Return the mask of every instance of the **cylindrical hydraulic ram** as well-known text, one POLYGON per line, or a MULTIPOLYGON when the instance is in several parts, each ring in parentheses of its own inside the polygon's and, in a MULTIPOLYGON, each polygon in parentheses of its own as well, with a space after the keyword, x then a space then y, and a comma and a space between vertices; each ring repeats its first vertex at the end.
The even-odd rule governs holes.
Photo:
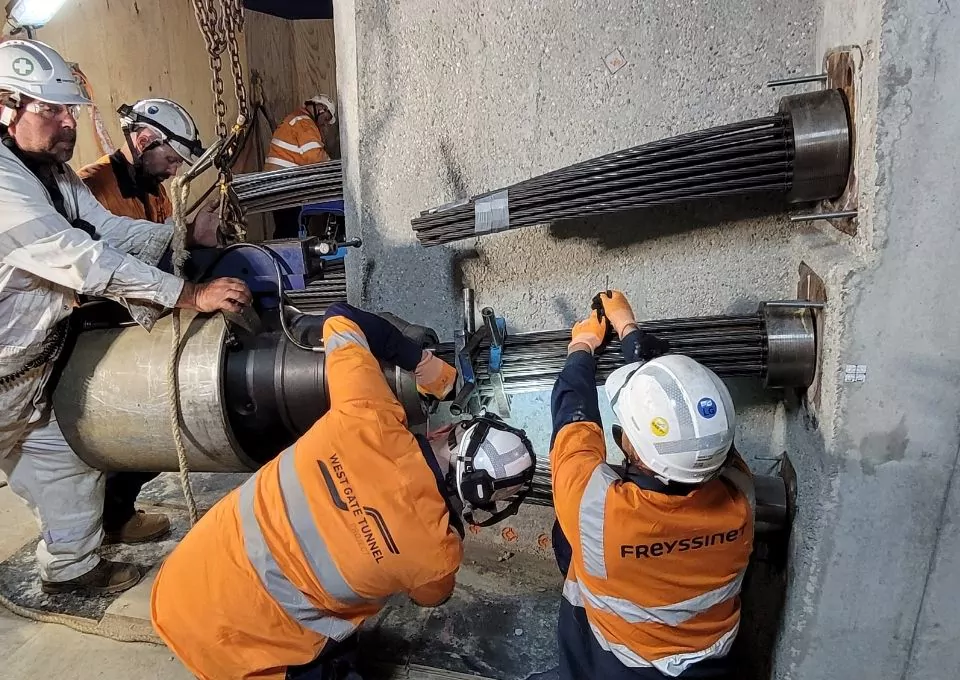
MULTIPOLYGON (((328 409, 324 354, 297 349, 278 331, 251 335, 226 323, 221 315, 210 316, 183 314, 178 375, 181 426, 188 464, 196 472, 254 471, 302 436, 328 409)), ((167 373, 172 339, 171 317, 164 317, 149 334, 138 326, 83 332, 79 337, 54 394, 54 409, 67 442, 88 465, 104 471, 176 471, 178 467, 170 420, 167 373)), ((413 375, 383 363, 384 377, 407 411, 410 428, 422 427, 426 420, 413 375)), ((320 334, 321 317, 302 316, 292 321, 292 331, 299 341, 314 346, 320 334)), ((421 327, 410 326, 408 332, 423 334, 421 327)))
MULTIPOLYGON (((167 374, 172 342, 172 324, 170 316, 160 319, 149 334, 138 326, 81 333, 54 394, 53 405, 62 432, 73 450, 90 466, 104 471, 121 470, 160 471, 178 469, 172 434, 167 374)), ((223 317, 183 313, 178 378, 182 433, 188 463, 193 471, 244 471, 258 468, 260 463, 247 455, 234 436, 229 421, 223 378, 229 330, 223 317)))

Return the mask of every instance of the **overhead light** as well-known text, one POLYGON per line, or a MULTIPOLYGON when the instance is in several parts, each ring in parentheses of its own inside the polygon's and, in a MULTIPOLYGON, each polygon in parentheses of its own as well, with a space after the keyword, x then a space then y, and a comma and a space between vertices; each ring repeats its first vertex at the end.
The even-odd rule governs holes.
POLYGON ((19 27, 39 28, 47 24, 64 4, 66 0, 11 0, 6 7, 8 18, 19 27))

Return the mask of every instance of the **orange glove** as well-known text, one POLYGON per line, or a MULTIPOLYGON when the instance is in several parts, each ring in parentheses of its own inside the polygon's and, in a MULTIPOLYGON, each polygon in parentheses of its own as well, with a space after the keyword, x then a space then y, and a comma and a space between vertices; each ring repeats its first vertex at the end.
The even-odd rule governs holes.
POLYGON ((572 338, 568 348, 568 353, 580 348, 575 347, 576 345, 587 346, 593 354, 603 343, 606 337, 609 327, 607 319, 600 319, 597 313, 592 312, 586 319, 577 323, 572 330, 572 338))
POLYGON ((617 333, 618 337, 623 337, 625 329, 631 325, 636 325, 636 318, 630 304, 625 296, 621 291, 614 290, 612 291, 603 291, 598 296, 601 302, 603 309, 605 315, 617 333))
POLYGON ((456 383, 457 373, 453 366, 436 357, 431 351, 424 350, 420 361, 415 370, 415 375, 418 389, 421 393, 430 395, 438 399, 442 399, 450 393, 456 383))

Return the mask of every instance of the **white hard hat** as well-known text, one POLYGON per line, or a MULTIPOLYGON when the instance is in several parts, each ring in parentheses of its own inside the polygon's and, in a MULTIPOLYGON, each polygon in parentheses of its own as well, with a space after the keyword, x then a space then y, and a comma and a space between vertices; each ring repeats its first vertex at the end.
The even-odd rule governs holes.
POLYGON ((688 484, 700 484, 714 477, 725 462, 734 439, 736 415, 731 396, 727 388, 715 373, 687 356, 667 355, 642 363, 629 364, 618 369, 607 378, 605 390, 625 435, 636 451, 642 463, 657 475, 669 481, 688 484))
POLYGON ((332 118, 331 124, 336 123, 337 118, 336 117, 337 110, 336 105, 331 98, 326 95, 320 94, 306 100, 306 104, 312 103, 324 106, 329 112, 332 118))
POLYGON ((524 431, 510 426, 495 415, 485 413, 456 427, 451 432, 447 443, 451 448, 451 484, 464 508, 464 518, 473 525, 489 526, 515 513, 529 491, 536 464, 532 446, 524 431), (474 519, 474 511, 478 509, 490 513, 490 518, 481 522, 474 519), (498 510, 497 503, 506 503, 506 507, 498 510))
POLYGON ((36 41, 19 39, 0 42, 0 90, 9 91, 48 103, 66 105, 89 105, 93 103, 87 98, 71 68, 61 56, 52 47, 36 41))
POLYGON ((189 164, 193 164, 204 152, 195 122, 188 112, 180 104, 168 99, 157 98, 141 100, 131 106, 123 105, 118 109, 122 129, 127 132, 142 126, 153 130, 160 138, 161 142, 167 144, 189 164))

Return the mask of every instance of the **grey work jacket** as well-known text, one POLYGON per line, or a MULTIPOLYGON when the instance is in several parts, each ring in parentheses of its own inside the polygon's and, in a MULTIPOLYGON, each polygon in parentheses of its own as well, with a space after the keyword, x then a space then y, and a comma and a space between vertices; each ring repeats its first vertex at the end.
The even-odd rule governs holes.
MULTIPOLYGON (((82 219, 94 227, 101 240, 94 240, 85 232, 74 227, 55 210, 50 194, 36 176, 5 146, 0 145, 0 376, 11 375, 41 354, 42 345, 55 326, 72 312, 77 303, 77 293, 99 296, 124 302, 139 323, 149 330, 156 315, 148 307, 127 303, 126 298, 164 307, 173 307, 182 291, 183 281, 154 267, 165 253, 172 235, 172 226, 115 216, 103 208, 70 167, 55 176, 62 195, 69 220, 82 219)), ((45 389, 52 367, 50 363, 31 371, 11 385, 0 386, 0 458, 6 457, 17 443, 27 425, 40 419, 45 408, 45 389)))

